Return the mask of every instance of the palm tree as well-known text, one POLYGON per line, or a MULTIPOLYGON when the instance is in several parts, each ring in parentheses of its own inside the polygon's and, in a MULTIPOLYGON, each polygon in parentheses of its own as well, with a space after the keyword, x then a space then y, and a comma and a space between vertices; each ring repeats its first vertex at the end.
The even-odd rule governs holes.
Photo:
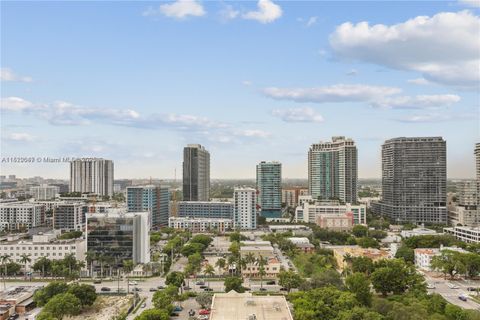
POLYGON ((4 274, 3 278, 4 282, 4 290, 6 290, 6 280, 5 278, 7 274, 7 266, 10 261, 11 263, 11 259, 10 255, 7 254, 5 255, 0 256, 0 261, 2 265, 3 267, 4 265, 4 274))
POLYGON ((47 265, 50 265, 50 261, 46 256, 42 256, 35 262, 41 264, 42 272, 42 277, 45 278, 45 269, 47 265))
MULTIPOLYGON (((208 264, 207 264, 204 271, 204 275, 207 276, 207 275, 211 277, 211 276, 215 275, 215 270, 212 265, 208 264)), ((209 280, 207 286, 209 287, 210 282, 209 280)))
POLYGON ((93 277, 93 265, 97 258, 97 254, 93 251, 87 251, 86 254, 86 260, 90 267, 90 277, 94 278, 93 277))
POLYGON ((219 258, 215 264, 215 266, 219 268, 221 270, 225 271, 226 264, 226 260, 224 258, 220 258, 220 260, 219 258))
POLYGON ((263 288, 263 278, 266 274, 265 270, 265 266, 268 262, 266 258, 265 258, 261 255, 260 255, 257 260, 259 267, 259 272, 261 283, 261 288, 263 288))
POLYGON ((106 256, 104 254, 100 254, 97 258, 97 260, 100 264, 100 279, 102 279, 104 274, 104 264, 106 261, 106 256))
POLYGON ((132 260, 124 260, 123 263, 123 269, 126 275, 127 281, 127 295, 129 292, 129 276, 130 272, 134 269, 134 264, 132 260))
MULTIPOLYGON (((252 265, 256 260, 255 256, 253 252, 249 252, 245 257, 245 263, 248 265, 252 265)), ((249 284, 250 282, 251 272, 249 272, 248 274, 249 284)))
POLYGON ((24 264, 24 273, 26 277, 27 271, 27 264, 31 262, 31 260, 30 255, 26 254, 22 254, 20 257, 20 263, 24 264))

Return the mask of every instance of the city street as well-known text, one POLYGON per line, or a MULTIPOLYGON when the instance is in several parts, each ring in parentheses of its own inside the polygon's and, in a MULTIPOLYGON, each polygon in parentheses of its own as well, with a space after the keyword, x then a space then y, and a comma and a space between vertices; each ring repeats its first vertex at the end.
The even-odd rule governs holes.
POLYGON ((471 282, 465 281, 454 281, 444 280, 443 277, 435 278, 428 274, 424 274, 427 284, 436 286, 434 289, 428 289, 429 292, 438 293, 445 299, 449 302, 460 307, 467 309, 475 309, 480 311, 480 304, 470 298, 469 294, 475 294, 467 290, 468 287, 480 287, 480 281, 471 282), (452 289, 447 286, 448 283, 452 283, 458 286, 460 289, 452 289), (459 299, 459 295, 464 295, 468 297, 466 302, 459 299))

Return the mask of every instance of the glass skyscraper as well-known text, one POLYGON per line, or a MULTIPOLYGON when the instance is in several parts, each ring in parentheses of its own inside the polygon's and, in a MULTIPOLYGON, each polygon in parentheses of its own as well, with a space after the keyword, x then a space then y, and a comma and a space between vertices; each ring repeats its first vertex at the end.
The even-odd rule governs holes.
POLYGON ((264 217, 280 217, 282 208, 282 186, 281 163, 277 162, 269 162, 261 161, 256 167, 256 186, 259 193, 258 196, 258 203, 260 207, 260 215, 264 217))
POLYGON ((311 145, 308 155, 308 171, 309 193, 315 199, 337 199, 344 203, 351 203, 353 204, 357 202, 357 185, 358 175, 357 170, 358 164, 357 153, 357 149, 353 140, 342 136, 332 137, 332 142, 322 142, 311 145))

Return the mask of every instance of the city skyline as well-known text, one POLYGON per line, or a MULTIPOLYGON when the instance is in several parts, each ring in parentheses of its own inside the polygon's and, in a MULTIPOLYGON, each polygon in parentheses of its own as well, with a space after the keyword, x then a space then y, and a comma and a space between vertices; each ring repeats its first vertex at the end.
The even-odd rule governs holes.
MULTIPOLYGON (((478 74, 474 73, 480 47, 476 39, 480 25, 479 9, 464 2, 387 3, 311 2, 297 6, 290 2, 261 1, 269 5, 263 7, 254 2, 192 2, 179 10, 171 3, 64 3, 23 4, 10 2, 2 4, 2 126, 1 157, 99 157, 114 160, 116 178, 154 177, 159 178, 181 178, 183 146, 192 143, 204 145, 211 153, 211 178, 255 178, 255 165, 261 161, 281 161, 285 178, 307 178, 307 151, 311 144, 339 135, 351 137, 358 147, 358 178, 381 178, 381 146, 385 140, 398 137, 441 136, 447 141, 447 173, 449 178, 474 178, 474 147, 479 138, 478 95, 478 74), (390 39, 380 45, 379 39, 388 35, 390 39), (424 44, 436 50, 422 50, 424 44), (88 29, 82 22, 89 19, 88 29)), ((20 165, 0 163, 2 174, 23 177, 42 176, 68 179, 68 163, 39 163, 20 165)))

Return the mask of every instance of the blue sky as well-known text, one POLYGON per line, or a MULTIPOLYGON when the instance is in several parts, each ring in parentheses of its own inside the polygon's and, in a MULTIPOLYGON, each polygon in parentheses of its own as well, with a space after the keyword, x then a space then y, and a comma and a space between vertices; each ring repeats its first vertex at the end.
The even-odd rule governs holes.
MULTIPOLYGON (((381 177, 380 147, 385 139, 401 136, 443 136, 447 141, 449 178, 469 178, 474 176, 473 146, 479 139, 479 111, 480 21, 478 4, 473 1, 375 2, 295 2, 266 0, 234 2, 180 1, 166 2, 1 2, 1 157, 103 157, 115 160, 115 178, 151 177, 168 178, 181 175, 182 147, 189 143, 202 143, 211 153, 212 178, 251 178, 255 176, 255 165, 264 159, 283 162, 283 177, 307 177, 307 151, 311 144, 338 135, 352 137, 358 145, 360 178, 381 177)), ((68 165, 40 163, 24 165, 1 163, 2 174, 68 178, 68 165)))

